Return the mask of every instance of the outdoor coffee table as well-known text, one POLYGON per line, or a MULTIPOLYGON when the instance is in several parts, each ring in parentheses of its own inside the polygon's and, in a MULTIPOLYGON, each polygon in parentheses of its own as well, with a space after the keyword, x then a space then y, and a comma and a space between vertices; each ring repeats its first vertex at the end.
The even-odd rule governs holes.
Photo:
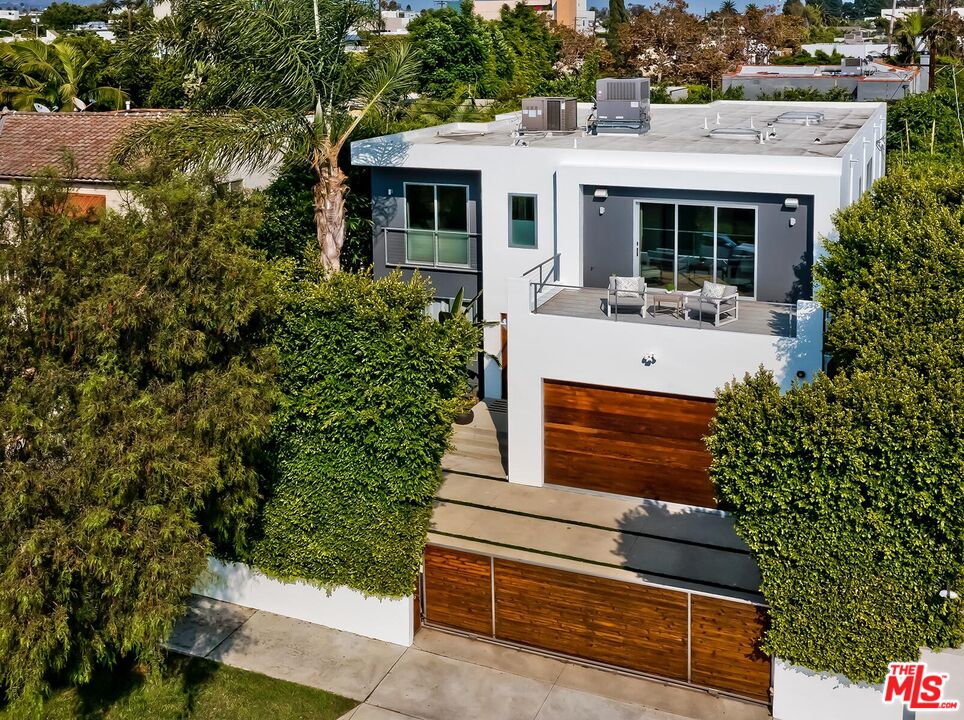
POLYGON ((680 291, 654 290, 648 290, 646 294, 648 299, 652 301, 652 313, 655 318, 656 314, 669 312, 674 317, 678 319, 683 319, 683 313, 685 304, 686 294, 680 291))

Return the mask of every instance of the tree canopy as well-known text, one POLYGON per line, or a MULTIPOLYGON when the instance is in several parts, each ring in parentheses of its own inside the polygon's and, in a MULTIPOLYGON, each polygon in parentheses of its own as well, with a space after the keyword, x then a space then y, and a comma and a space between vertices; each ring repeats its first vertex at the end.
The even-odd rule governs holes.
POLYGON ((248 244, 259 219, 257 209, 197 179, 178 178, 133 188, 135 203, 121 212, 79 217, 58 181, 49 179, 5 193, 0 201, 0 308, 8 321, 0 325, 0 604, 0 694, 26 704, 41 695, 52 678, 86 682, 96 666, 127 655, 149 662, 158 658, 159 645, 179 615, 215 541, 241 543, 257 504, 258 482, 250 461, 253 450, 269 430, 275 356, 264 330, 278 308, 277 275, 248 244))

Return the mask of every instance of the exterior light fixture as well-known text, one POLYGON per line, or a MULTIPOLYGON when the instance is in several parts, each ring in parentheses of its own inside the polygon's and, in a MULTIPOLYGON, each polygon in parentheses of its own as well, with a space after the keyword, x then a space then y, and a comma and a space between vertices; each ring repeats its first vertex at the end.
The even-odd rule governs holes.
POLYGON ((960 597, 955 591, 948 589, 939 591, 939 596, 942 598, 952 600, 956 600, 960 597))
POLYGON ((655 354, 651 353, 650 354, 644 355, 641 360, 642 364, 647 367, 652 365, 656 363, 656 358, 655 354))
POLYGON ((594 199, 601 200, 608 198, 608 188, 596 188, 594 192, 594 199))
POLYGON ((799 206, 799 199, 795 197, 787 197, 784 201, 784 208, 790 210, 796 210, 799 206))

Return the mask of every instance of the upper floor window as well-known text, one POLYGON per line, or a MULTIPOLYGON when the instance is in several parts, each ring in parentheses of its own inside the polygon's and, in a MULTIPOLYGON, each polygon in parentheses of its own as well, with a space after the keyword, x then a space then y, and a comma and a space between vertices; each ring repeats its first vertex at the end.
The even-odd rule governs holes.
POLYGON ((519 195, 513 194, 509 196, 510 214, 510 225, 509 246, 514 247, 537 248, 536 222, 536 195, 519 195))
POLYGON ((449 265, 466 266, 470 263, 468 209, 468 187, 459 185, 442 185, 407 183, 405 187, 406 222, 406 262, 416 264, 449 265))

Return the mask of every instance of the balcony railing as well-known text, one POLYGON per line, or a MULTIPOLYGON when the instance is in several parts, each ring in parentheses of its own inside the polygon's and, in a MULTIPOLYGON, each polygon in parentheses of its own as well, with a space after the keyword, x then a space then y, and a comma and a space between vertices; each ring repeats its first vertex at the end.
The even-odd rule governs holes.
POLYGON ((458 270, 479 272, 479 233, 386 227, 382 229, 386 266, 458 270))
POLYGON ((795 338, 797 330, 797 306, 793 304, 772 303, 743 299, 739 300, 739 318, 735 321, 715 328, 710 315, 705 315, 700 323, 698 304, 684 304, 683 309, 673 313, 670 308, 660 308, 658 313, 652 302, 654 296, 621 299, 610 294, 608 289, 562 284, 540 279, 534 277, 529 286, 532 313, 621 322, 650 324, 709 330, 721 330, 795 338))

